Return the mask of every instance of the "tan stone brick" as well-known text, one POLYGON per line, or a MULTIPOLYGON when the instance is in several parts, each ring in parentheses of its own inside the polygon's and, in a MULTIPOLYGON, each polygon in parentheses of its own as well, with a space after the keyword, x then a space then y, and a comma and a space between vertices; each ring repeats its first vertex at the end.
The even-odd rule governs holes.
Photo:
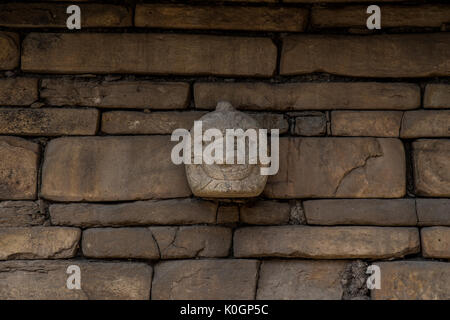
POLYGON ((331 114, 331 131, 333 136, 365 136, 388 137, 399 137, 400 128, 403 112, 397 111, 333 111, 331 114))
POLYGON ((435 137, 450 137, 450 110, 418 110, 412 111, 405 112, 402 123, 402 128, 400 136, 403 138, 435 137))
POLYGON ((236 230, 234 236, 234 255, 241 258, 246 257, 279 257, 325 259, 376 258, 385 258, 402 257, 408 254, 413 254, 420 251, 420 242, 418 228, 369 227, 322 227, 300 226, 269 226, 267 227, 247 227, 236 230))
POLYGON ((308 14, 308 10, 301 8, 248 7, 244 6, 197 6, 181 5, 159 4, 140 4, 136 5, 135 22, 136 27, 144 27, 178 29, 207 29, 230 30, 273 31, 300 32, 304 30, 306 26, 308 14))
POLYGON ((83 227, 113 226, 138 225, 168 225, 191 224, 214 224, 216 220, 217 205, 212 202, 196 199, 187 199, 155 200, 133 202, 118 204, 52 204, 49 209, 52 224, 83 227))
POLYGON ((295 126, 293 132, 295 135, 304 136, 324 136, 327 132, 327 119, 325 114, 321 112, 305 112, 295 116, 295 126))
POLYGON ((446 226, 450 226, 450 199, 434 199, 416 198, 416 207, 418 218, 418 224, 421 226, 432 226, 437 225, 446 226))
POLYGON ((30 105, 38 99, 38 79, 32 78, 12 78, 0 79, 0 105, 23 106, 30 105))
POLYGON ((424 257, 431 258, 437 258, 450 259, 450 227, 443 227, 429 227, 421 229, 421 236, 422 252, 424 257))
POLYGON ((96 137, 60 138, 50 141, 46 149, 45 157, 42 174, 42 188, 41 193, 44 198, 60 201, 104 201, 138 200, 158 198, 173 198, 190 196, 191 192, 186 180, 184 166, 177 166, 172 163, 170 154, 173 145, 170 141, 170 136, 150 136, 148 137, 96 137))
POLYGON ((238 223, 240 218, 239 215, 240 215, 239 208, 238 206, 219 206, 217 213, 217 224, 233 224, 238 223))
MULTIPOLYGON (((69 15, 65 12, 69 4, 24 3, 23 3, 9 3, 5 4, 0 4, 0 26, 16 28, 66 28, 66 21, 69 15)), ((81 14, 81 28, 100 27, 123 27, 132 26, 132 10, 123 6, 98 4, 80 4, 81 14)))
POLYGON ((234 106, 240 109, 259 110, 278 110, 282 111, 293 110, 318 110, 341 109, 395 109, 399 110, 414 109, 420 107, 420 87, 414 84, 395 83, 357 82, 292 83, 280 84, 273 84, 257 82, 253 83, 248 82, 242 83, 205 83, 199 82, 194 85, 195 108, 206 109, 214 109, 217 101, 224 100, 231 102, 234 106))
POLYGON ((272 75, 275 69, 277 51, 275 46, 269 38, 251 38, 226 36, 161 34, 139 33, 57 33, 51 34, 31 33, 23 40, 22 70, 29 72, 72 73, 124 73, 194 75, 249 76, 268 77, 272 75))
POLYGON ((424 108, 450 108, 450 85, 444 84, 430 84, 425 87, 424 104, 424 108))
POLYGON ((17 300, 72 300, 77 299, 108 300, 117 299, 148 300, 151 287, 152 269, 149 265, 142 263, 127 262, 111 263, 76 260, 52 261, 38 261, 9 261, 0 263, 0 299, 17 300), (67 288, 67 268, 72 265, 80 266, 81 276, 81 290, 72 290, 67 288))
POLYGON ((257 277, 258 261, 254 260, 228 259, 215 259, 213 260, 189 260, 167 261, 158 263, 155 267, 154 277, 151 296, 151 300, 204 300, 208 299, 233 300, 249 300, 254 299, 257 277))
POLYGON ((277 174, 269 177, 264 193, 271 198, 323 198, 327 197, 346 198, 393 198, 402 197, 405 193, 405 162, 404 149, 400 140, 394 139, 359 138, 280 138, 280 167, 277 174))
POLYGON ((160 252, 161 259, 175 259, 188 258, 211 257, 224 257, 228 256, 231 245, 232 235, 231 229, 217 226, 190 226, 186 227, 151 227, 150 230, 154 237, 158 245, 160 252))
POLYGON ((37 182, 37 176, 39 156, 39 145, 20 138, 3 136, 5 137, 0 137, 0 199, 9 200, 27 200, 36 198, 37 182))
POLYGON ((263 300, 341 300, 343 293, 343 289, 341 281, 347 262, 343 261, 301 261, 276 260, 262 262, 260 272, 257 295, 256 299, 263 300))
POLYGON ((397 261, 395 262, 380 262, 375 264, 380 265, 381 273, 381 289, 371 291, 372 299, 379 300, 446 300, 450 299, 450 263, 433 261, 397 261))
POLYGON ((44 99, 47 104, 58 106, 64 105, 75 106, 87 106, 103 108, 128 108, 151 109, 183 109, 187 107, 189 98, 189 84, 181 82, 160 82, 138 81, 113 81, 115 82, 89 80, 71 79, 56 79, 43 79, 41 85, 40 96, 44 99))
POLYGON ((263 225, 270 225, 285 224, 289 222, 290 212, 290 208, 289 204, 284 202, 268 201, 257 201, 257 202, 244 205, 240 209, 240 218, 241 222, 248 224, 263 225))
POLYGON ((424 196, 445 197, 450 197, 450 140, 443 139, 439 140, 424 139, 413 142, 414 177, 415 181, 416 194, 424 196))
POLYGON ((37 202, 27 201, 4 201, 0 203, 0 227, 24 227, 42 225, 46 219, 45 212, 41 212, 40 208, 37 202))
POLYGON ((41 109, 17 108, 0 108, 0 134, 39 136, 78 135, 95 135, 97 131, 97 127, 99 120, 99 112, 95 109, 57 109, 45 108, 41 109))
POLYGON ((323 72, 347 76, 364 77, 419 77, 450 76, 450 35, 443 33, 430 34, 382 35, 360 36, 336 35, 302 35, 288 36, 283 40, 280 73, 284 75, 306 74, 316 72, 323 72))
POLYGON ((80 230, 76 228, 56 227, 12 227, 10 228, 0 228, 0 260, 17 259, 54 259, 69 258, 75 256, 81 234, 80 230))
POLYGON ((15 68, 19 65, 20 51, 20 44, 19 35, 15 33, 7 32, 0 32, 0 48, 3 48, 0 52, 0 70, 10 70, 15 68))
POLYGON ((417 218, 415 210, 415 201, 412 199, 392 199, 387 200, 383 199, 326 199, 322 200, 311 200, 302 202, 308 224, 319 225, 368 225, 391 226, 413 226, 417 224, 417 218))

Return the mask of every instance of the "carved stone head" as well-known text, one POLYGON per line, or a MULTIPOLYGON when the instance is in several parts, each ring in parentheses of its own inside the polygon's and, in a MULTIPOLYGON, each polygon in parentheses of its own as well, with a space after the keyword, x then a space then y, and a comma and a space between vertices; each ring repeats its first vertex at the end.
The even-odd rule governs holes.
MULTIPOLYGON (((186 173, 189 184, 194 195, 201 197, 232 198, 252 197, 257 196, 262 192, 267 181, 267 175, 260 175, 260 168, 265 166, 258 162, 250 165, 248 156, 249 144, 248 139, 245 139, 245 163, 239 165, 236 160, 231 164, 224 160, 223 164, 212 163, 208 164, 203 161, 201 164, 186 164, 186 173)), ((229 102, 218 102, 215 112, 210 112, 198 120, 202 122, 202 133, 209 129, 219 129, 225 139, 227 129, 241 129, 244 131, 251 129, 258 130, 260 128, 256 120, 244 113, 235 110, 229 102)), ((190 132, 191 136, 191 152, 192 160, 194 157, 194 126, 190 132)), ((203 150, 212 142, 208 141, 202 141, 203 150)), ((228 156, 225 150, 226 142, 224 141, 223 160, 228 156)), ((234 155, 238 155, 238 150, 235 149, 234 155)), ((234 143, 234 148, 238 147, 238 143, 234 143)))

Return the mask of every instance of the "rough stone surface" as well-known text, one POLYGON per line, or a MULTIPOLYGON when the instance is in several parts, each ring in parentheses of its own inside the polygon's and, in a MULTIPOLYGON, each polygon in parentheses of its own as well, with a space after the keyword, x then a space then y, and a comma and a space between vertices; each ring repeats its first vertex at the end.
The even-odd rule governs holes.
POLYGON ((62 225, 83 227, 112 226, 139 225, 168 225, 191 224, 215 224, 216 218, 217 204, 210 202, 197 199, 175 199, 171 200, 157 200, 141 201, 119 204, 52 204, 49 209, 52 225, 62 225))
POLYGON ((450 226, 450 199, 433 199, 418 198, 416 201, 416 207, 418 218, 418 224, 421 226, 433 226, 435 225, 450 226))
POLYGON ((306 112, 300 115, 295 116, 295 124, 293 132, 294 135, 305 136, 324 136, 327 132, 327 123, 326 114, 319 112, 306 112))
POLYGON ((190 226, 188 227, 151 227, 150 229, 158 245, 161 259, 176 259, 187 258, 210 257, 224 257, 228 256, 231 245, 232 235, 231 229, 223 227, 213 226, 190 226))
POLYGON ((401 137, 404 138, 436 137, 450 137, 450 110, 418 110, 416 111, 411 111, 405 112, 402 123, 401 137))
POLYGON ((239 222, 240 216, 239 207, 235 206, 219 206, 217 213, 217 224, 235 224, 239 222))
POLYGON ((39 158, 39 145, 20 138, 3 136, 5 137, 0 137, 0 199, 11 200, 27 200, 36 198, 38 164, 39 158))
POLYGON ((144 263, 133 263, 129 262, 111 263, 75 260, 57 261, 9 261, 0 263, 0 299, 15 300, 72 300, 76 299, 107 300, 115 299, 148 300, 150 292, 152 275, 152 268, 144 263), (81 275, 81 290, 68 290, 66 284, 68 278, 67 269, 70 265, 76 265, 80 267, 81 275))
POLYGON ((341 279, 347 263, 343 261, 290 261, 276 260, 262 262, 260 272, 257 295, 256 299, 267 300, 339 300, 342 298, 343 290, 341 283, 341 279))
POLYGON ((181 82, 160 82, 138 81, 112 81, 114 82, 103 81, 72 79, 62 78, 64 79, 43 79, 41 85, 40 95, 47 104, 58 106, 64 105, 77 106, 87 106, 103 108, 128 108, 151 109, 182 109, 187 107, 189 95, 189 84, 181 82))
POLYGON ((403 112, 397 111, 333 111, 331 114, 331 131, 333 136, 361 136, 384 137, 398 137, 399 135, 403 112))
POLYGON ((22 227, 42 225, 45 222, 46 218, 45 214, 42 212, 37 202, 27 201, 4 201, 0 203, 0 227, 22 227))
MULTIPOLYGON (((26 3, 25 3, 10 3, 6 4, 0 4, 0 26, 16 28, 50 28, 54 27, 61 28, 67 28, 66 22, 68 15, 66 11, 69 5, 65 4, 26 3)), ((81 24, 82 28, 97 27, 123 27, 132 26, 132 10, 123 6, 94 4, 79 4, 81 12, 81 24)))
POLYGON ((0 79, 0 105, 23 106, 30 105, 38 99, 38 79, 34 78, 27 78, 19 77, 21 78, 0 79))
POLYGON ((159 254, 158 247, 154 239, 151 231, 146 228, 96 228, 83 231, 82 244, 83 255, 92 258, 126 258, 149 259, 159 259, 159 254))
POLYGON ((165 4, 142 4, 136 6, 135 23, 137 27, 167 28, 174 29, 203 29, 236 30, 273 31, 300 32, 305 29, 308 15, 308 10, 300 8, 285 8, 230 6, 217 6, 219 7, 205 6, 171 5, 165 4))
POLYGON ((394 139, 358 138, 280 138, 280 167, 277 174, 269 178, 264 193, 271 198, 323 198, 327 197, 348 198, 391 198, 402 197, 405 193, 405 158, 403 145, 400 140, 394 139))
POLYGON ((213 36, 207 35, 128 33, 119 34, 111 33, 57 33, 53 34, 31 33, 23 40, 22 70, 29 72, 72 73, 125 73, 195 75, 227 75, 267 77, 272 75, 275 69, 276 57, 276 47, 269 38, 254 38, 213 36))
POLYGON ((23 259, 54 259, 69 258, 74 256, 78 247, 81 232, 78 228, 55 227, 28 227, 18 228, 12 227, 10 228, 0 228, 0 260, 23 259))
POLYGON ((421 236, 422 252, 424 257, 431 258, 437 258, 450 259, 450 227, 429 227, 421 229, 421 236))
POLYGON ((372 290, 372 299, 379 300, 446 300, 450 299, 450 263, 430 261, 399 261, 395 262, 381 262, 377 263, 381 270, 381 290, 372 290))
POLYGON ((450 140, 430 140, 420 140, 413 142, 414 175, 416 191, 416 194, 423 196, 446 197, 450 197, 450 140))
POLYGON ((159 263, 155 266, 154 279, 152 286, 152 299, 157 300, 219 300, 249 300, 254 299, 257 277, 257 271, 259 262, 255 260, 219 259, 214 260, 190 260, 168 261, 159 263))
POLYGON ((64 135, 95 135, 97 131, 97 126, 99 119, 99 112, 95 109, 52 109, 48 108, 40 109, 6 108, 0 108, 0 134, 21 135, 53 136, 64 135))
POLYGON ((401 110, 414 109, 420 107, 420 87, 414 84, 395 83, 355 82, 293 83, 282 84, 255 83, 198 83, 194 84, 195 107, 202 109, 213 109, 218 100, 227 100, 239 109, 260 110, 318 110, 341 109, 386 109, 401 110))
POLYGON ((387 200, 381 199, 325 199, 323 200, 312 200, 303 202, 303 206, 308 224, 319 225, 368 225, 391 226, 413 226, 417 224, 417 219, 414 199, 392 199, 387 200))
POLYGON ((304 74, 316 72, 323 72, 345 76, 364 77, 417 77, 450 76, 450 34, 440 33, 428 34, 388 35, 357 36, 339 35, 298 35, 286 37, 283 41, 280 72, 283 75, 289 75, 304 74))
POLYGON ((284 202, 268 201, 259 201, 245 205, 240 208, 240 221, 247 224, 262 225, 270 225, 285 224, 289 222, 290 212, 290 208, 289 204, 284 202))
POLYGON ((154 136, 150 137, 100 137, 62 138, 51 140, 46 149, 42 175, 42 196, 48 199, 60 201, 104 201, 137 200, 156 198, 170 198, 190 196, 191 193, 187 184, 183 166, 177 166, 172 163, 170 155, 173 144, 168 136, 154 136))
POLYGON ((424 108, 450 108, 450 85, 446 84, 430 84, 425 87, 424 102, 424 108))
POLYGON ((371 227, 322 227, 300 226, 274 226, 272 227, 249 227, 238 229, 234 235, 234 256, 239 257, 278 257, 301 258, 328 259, 367 258, 385 258, 402 257, 408 254, 413 254, 420 251, 420 245, 419 232, 417 228, 371 227))
POLYGON ((0 48, 3 48, 0 52, 0 70, 10 70, 15 68, 19 65, 20 51, 20 44, 19 35, 15 33, 7 32, 0 32, 0 48))
POLYGON ((277 129, 279 130, 279 134, 287 133, 289 128, 289 124, 287 120, 284 116, 280 114, 266 113, 247 113, 258 122, 261 128, 269 130, 273 129, 277 129))

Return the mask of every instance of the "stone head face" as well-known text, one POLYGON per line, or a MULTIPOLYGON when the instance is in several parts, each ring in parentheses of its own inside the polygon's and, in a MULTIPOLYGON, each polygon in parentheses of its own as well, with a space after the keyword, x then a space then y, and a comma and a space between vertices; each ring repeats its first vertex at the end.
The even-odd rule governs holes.
MULTIPOLYGON (((234 151, 234 158, 227 152, 227 129, 231 129, 235 130, 240 129, 245 132, 248 129, 253 129, 257 131, 260 128, 256 120, 244 113, 235 110, 229 102, 218 102, 215 112, 210 112, 198 120, 202 122, 202 135, 209 129, 216 129, 220 131, 223 138, 221 142, 223 147, 223 163, 214 163, 208 164, 204 161, 200 164, 195 164, 193 160, 190 164, 186 164, 186 173, 189 184, 194 195, 202 197, 234 198, 251 197, 257 196, 263 191, 268 177, 260 174, 260 168, 264 166, 257 161, 252 164, 249 160, 249 138, 241 141, 245 141, 245 163, 238 163, 237 156, 239 153, 244 151, 239 145, 236 138, 232 139, 234 151)), ((195 147, 194 134, 195 124, 190 132, 191 136, 191 159, 194 159, 195 147)), ((221 139, 220 138, 210 141, 202 141, 202 150, 206 150, 210 144, 221 139)))

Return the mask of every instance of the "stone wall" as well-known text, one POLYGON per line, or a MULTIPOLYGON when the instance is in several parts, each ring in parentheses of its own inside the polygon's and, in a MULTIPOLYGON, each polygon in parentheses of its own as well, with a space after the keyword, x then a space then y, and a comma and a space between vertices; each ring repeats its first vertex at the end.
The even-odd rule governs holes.
POLYGON ((155 3, 81 0, 82 30, 66 29, 66 3, 55 1, 31 4, 20 1, 0 4, 0 299, 8 299, 450 299, 450 33, 450 6, 446 1, 282 0, 222 1, 190 1, 191 5, 162 1, 155 3), (280 169, 259 198, 240 202, 193 198, 182 167, 170 162, 170 135, 175 128, 190 128, 194 121, 213 108, 218 100, 226 100, 259 120, 264 127, 280 129, 280 169), (381 5, 382 30, 366 30, 366 3, 381 5), (369 291, 365 286, 367 265, 376 264, 381 268, 381 289, 369 291), (82 273, 82 290, 66 289, 67 266, 79 265, 82 273))

